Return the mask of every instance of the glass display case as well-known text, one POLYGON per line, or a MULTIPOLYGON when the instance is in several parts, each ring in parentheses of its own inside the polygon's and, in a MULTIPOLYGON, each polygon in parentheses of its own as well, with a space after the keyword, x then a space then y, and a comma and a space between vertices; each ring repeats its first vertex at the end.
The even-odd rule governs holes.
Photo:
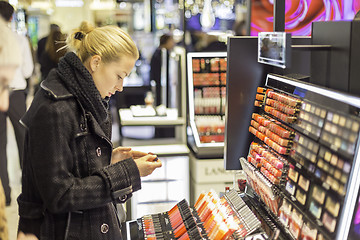
POLYGON ((225 110, 226 88, 227 52, 200 52, 198 53, 187 53, 188 86, 189 112, 188 135, 188 144, 198 158, 215 158, 223 156, 225 124, 225 110))

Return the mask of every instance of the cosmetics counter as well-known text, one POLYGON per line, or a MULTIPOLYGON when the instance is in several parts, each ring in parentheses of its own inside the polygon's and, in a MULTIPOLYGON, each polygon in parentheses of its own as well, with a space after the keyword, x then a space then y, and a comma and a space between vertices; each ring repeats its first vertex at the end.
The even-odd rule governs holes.
POLYGON ((188 144, 195 154, 196 158, 221 158, 223 155, 224 142, 225 122, 224 118, 225 112, 226 84, 226 68, 227 70, 226 52, 214 52, 210 53, 203 52, 199 53, 187 53, 187 64, 189 111, 188 136, 188 144))
POLYGON ((168 211, 144 216, 134 221, 130 221, 123 225, 122 233, 125 240, 130 239, 134 240, 141 239, 164 239, 168 240, 172 239, 209 240, 233 239, 258 240, 265 240, 269 238, 265 232, 261 230, 261 223, 245 202, 234 189, 225 193, 221 198, 213 191, 201 194, 194 205, 189 205, 187 201, 183 200, 179 202, 168 211))
POLYGON ((359 145, 358 140, 360 124, 359 112, 360 108, 360 98, 336 91, 277 75, 268 74, 264 87, 258 87, 254 104, 255 108, 249 127, 249 131, 253 136, 248 155, 240 158, 240 163, 247 177, 248 187, 246 196, 253 205, 263 223, 271 221, 266 227, 268 236, 278 232, 280 239, 348 239, 349 229, 353 229, 356 217, 352 223, 352 216, 356 209, 358 201, 360 161, 358 149, 359 145))
POLYGON ((190 204, 194 203, 199 195, 203 190, 207 191, 211 189, 221 193, 228 186, 232 186, 233 176, 232 172, 224 170, 223 164, 225 121, 226 78, 227 62, 227 52, 197 52, 197 53, 187 53, 188 99, 188 105, 189 111, 187 133, 188 146, 192 150, 190 156, 190 204))

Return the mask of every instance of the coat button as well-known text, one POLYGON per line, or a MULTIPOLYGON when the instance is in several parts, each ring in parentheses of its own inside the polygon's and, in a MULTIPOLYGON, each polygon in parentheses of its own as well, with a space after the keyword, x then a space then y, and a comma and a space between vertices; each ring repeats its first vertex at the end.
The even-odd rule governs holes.
POLYGON ((120 199, 118 200, 122 201, 122 202, 127 200, 127 195, 124 195, 118 198, 120 199))
POLYGON ((109 230, 109 225, 105 223, 104 222, 101 226, 101 233, 106 234, 109 230))
POLYGON ((99 158, 101 155, 101 149, 99 146, 96 150, 96 153, 99 158))
POLYGON ((86 131, 86 129, 85 124, 81 123, 80 126, 81 131, 86 131))

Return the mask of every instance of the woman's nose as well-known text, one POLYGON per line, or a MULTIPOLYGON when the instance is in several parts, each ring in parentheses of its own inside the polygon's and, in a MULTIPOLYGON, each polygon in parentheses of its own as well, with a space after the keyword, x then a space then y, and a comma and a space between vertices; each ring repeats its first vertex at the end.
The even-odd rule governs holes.
POLYGON ((119 84, 115 86, 116 91, 121 92, 123 91, 123 85, 121 84, 119 84))

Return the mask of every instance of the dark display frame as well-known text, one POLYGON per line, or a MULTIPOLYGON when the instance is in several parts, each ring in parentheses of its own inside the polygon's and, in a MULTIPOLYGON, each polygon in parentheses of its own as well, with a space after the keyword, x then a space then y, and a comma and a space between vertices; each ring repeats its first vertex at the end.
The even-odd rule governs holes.
MULTIPOLYGON (((296 96, 307 102, 317 104, 326 110, 326 114, 325 123, 322 127, 322 131, 321 135, 311 134, 311 131, 299 128, 299 120, 291 124, 287 123, 283 123, 296 130, 313 141, 318 143, 322 147, 335 154, 351 164, 350 173, 345 185, 346 189, 346 193, 344 197, 338 196, 336 192, 326 183, 315 177, 314 171, 310 171, 306 166, 289 156, 287 157, 290 163, 294 165, 297 172, 311 180, 310 188, 307 192, 306 204, 302 205, 292 196, 285 190, 284 186, 275 187, 282 199, 285 199, 292 204, 294 209, 302 215, 304 220, 317 228, 319 233, 323 234, 326 239, 347 239, 353 218, 349 218, 349 213, 354 212, 357 208, 358 195, 360 184, 360 179, 357 177, 360 173, 360 154, 359 147, 360 143, 359 134, 359 130, 357 130, 357 136, 355 148, 353 154, 342 150, 330 141, 325 141, 322 137, 325 130, 325 124, 329 121, 329 114, 338 113, 342 116, 347 116, 347 119, 353 120, 359 123, 360 102, 360 98, 352 95, 306 83, 282 76, 269 74, 264 85, 279 92, 292 96, 296 96), (310 193, 316 185, 322 187, 326 193, 326 199, 329 197, 341 203, 337 219, 337 224, 334 233, 328 232, 321 221, 312 216, 309 210, 310 204, 310 193)), ((325 212, 325 202, 321 214, 322 216, 325 212)), ((317 161, 320 161, 319 152, 317 152, 317 161)), ((287 232, 285 228, 282 230, 287 232)))

